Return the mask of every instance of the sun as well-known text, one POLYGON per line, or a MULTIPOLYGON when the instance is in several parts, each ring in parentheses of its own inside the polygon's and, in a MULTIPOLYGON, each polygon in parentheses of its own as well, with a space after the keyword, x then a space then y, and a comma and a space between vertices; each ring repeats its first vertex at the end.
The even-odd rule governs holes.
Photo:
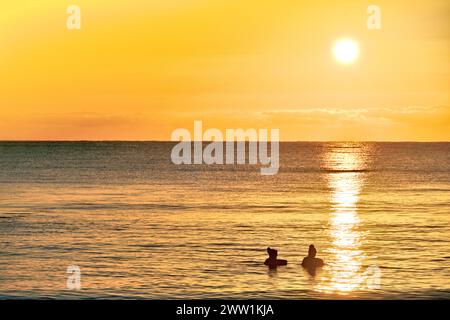
POLYGON ((358 44, 354 40, 347 38, 343 38, 345 39, 340 39, 336 41, 333 47, 333 53, 336 60, 341 63, 346 64, 350 64, 354 62, 358 58, 359 50, 358 44))

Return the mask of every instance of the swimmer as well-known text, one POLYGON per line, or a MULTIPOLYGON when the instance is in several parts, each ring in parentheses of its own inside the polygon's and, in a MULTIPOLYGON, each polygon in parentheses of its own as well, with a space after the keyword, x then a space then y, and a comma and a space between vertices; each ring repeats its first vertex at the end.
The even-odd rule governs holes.
POLYGON ((269 258, 266 259, 264 263, 266 265, 270 267, 268 268, 275 268, 278 266, 282 266, 287 265, 287 260, 277 259, 278 251, 269 247, 267 249, 267 253, 269 254, 269 258))
POLYGON ((322 259, 316 258, 316 255, 317 251, 314 246, 315 245, 311 244, 308 251, 308 256, 304 258, 302 262, 302 266, 306 269, 307 269, 310 274, 314 275, 315 273, 316 268, 322 267, 324 265, 324 261, 322 259))

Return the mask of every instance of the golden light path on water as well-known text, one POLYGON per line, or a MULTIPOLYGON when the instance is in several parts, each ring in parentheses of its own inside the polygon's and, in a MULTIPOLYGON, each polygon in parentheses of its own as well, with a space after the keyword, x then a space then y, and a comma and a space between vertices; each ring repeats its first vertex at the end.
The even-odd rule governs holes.
POLYGON ((357 145, 332 148, 324 157, 324 163, 328 172, 328 182, 331 192, 331 210, 329 220, 329 233, 331 240, 331 247, 329 251, 330 260, 326 262, 326 275, 318 282, 317 290, 324 293, 337 294, 347 294, 360 288, 365 283, 364 272, 362 266, 365 256, 361 248, 363 235, 359 229, 360 219, 358 212, 358 202, 363 180, 363 176, 366 163, 364 148, 357 145))

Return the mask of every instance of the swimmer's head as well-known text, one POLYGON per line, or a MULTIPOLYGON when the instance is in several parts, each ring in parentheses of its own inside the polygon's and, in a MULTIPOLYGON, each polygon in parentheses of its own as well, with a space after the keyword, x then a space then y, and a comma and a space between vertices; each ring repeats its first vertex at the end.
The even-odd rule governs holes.
POLYGON ((314 258, 316 255, 317 251, 312 243, 309 247, 308 254, 308 256, 314 258))
POLYGON ((277 250, 273 249, 272 250, 269 246, 267 249, 267 252, 270 258, 276 258, 278 253, 277 250))

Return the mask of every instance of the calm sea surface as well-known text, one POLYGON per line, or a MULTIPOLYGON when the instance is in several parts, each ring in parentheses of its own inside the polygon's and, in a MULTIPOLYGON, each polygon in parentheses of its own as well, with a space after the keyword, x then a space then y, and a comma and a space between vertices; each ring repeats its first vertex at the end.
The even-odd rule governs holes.
POLYGON ((0 146, 0 297, 53 298, 237 298, 450 298, 450 143, 281 143, 280 148, 280 172, 273 176, 261 176, 257 165, 173 165, 169 157, 173 143, 92 142, 62 143, 2 142, 0 146), (327 265, 313 277, 304 271, 300 263, 312 242, 327 265), (268 245, 279 250, 279 258, 288 259, 289 265, 272 271, 263 265, 268 245), (67 266, 78 265, 81 271, 81 291, 71 291, 66 288, 67 266))

